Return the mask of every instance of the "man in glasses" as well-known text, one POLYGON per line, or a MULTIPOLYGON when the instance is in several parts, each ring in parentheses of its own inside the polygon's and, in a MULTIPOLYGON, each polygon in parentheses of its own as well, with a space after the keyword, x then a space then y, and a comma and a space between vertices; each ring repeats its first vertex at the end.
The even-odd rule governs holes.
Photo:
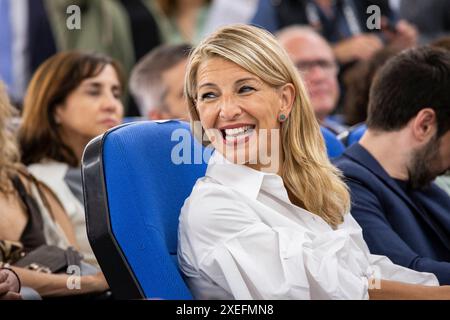
POLYGON ((312 28, 305 26, 290 26, 277 33, 277 37, 280 43, 285 49, 296 66, 302 77, 308 90, 315 113, 321 125, 338 134, 347 129, 338 123, 330 119, 329 116, 336 108, 340 92, 337 78, 338 68, 332 49, 325 39, 317 33, 312 28))

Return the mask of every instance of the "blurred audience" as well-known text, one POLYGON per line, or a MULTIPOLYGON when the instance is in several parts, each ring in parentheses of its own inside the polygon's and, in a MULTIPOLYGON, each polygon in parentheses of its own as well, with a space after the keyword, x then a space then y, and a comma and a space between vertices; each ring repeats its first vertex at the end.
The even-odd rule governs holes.
POLYGON ((190 46, 186 44, 172 45, 167 44, 156 48, 145 56, 133 69, 130 80, 130 90, 139 107, 141 115, 151 120, 166 119, 177 119, 188 120, 188 107, 184 97, 183 90, 184 78, 187 60, 190 50, 190 46))
MULTIPOLYGON (((39 10, 31 11, 37 3, 31 1, 29 5, 27 0, 0 0, 0 78, 6 84, 9 96, 15 104, 20 105, 22 100, 29 77, 30 72, 29 70, 33 65, 35 58, 33 49, 37 49, 32 44, 37 39, 33 39, 31 31, 36 30, 28 28, 30 26, 36 27, 31 21, 33 17, 40 14, 39 10)), ((39 52, 45 52, 47 48, 46 40, 42 37, 39 52)))
MULTIPOLYGON (((133 14, 130 10, 131 3, 124 7, 118 0, 43 0, 45 3, 46 10, 51 29, 54 35, 57 52, 69 50, 76 50, 102 53, 111 57, 121 63, 126 77, 128 77, 136 60, 135 45, 136 45, 135 38, 140 36, 132 33, 139 27, 141 32, 148 29, 147 24, 140 19, 135 19, 131 21, 129 14, 133 14), (66 10, 71 5, 78 5, 81 9, 81 28, 72 30, 66 27, 68 16, 66 10)), ((130 101, 125 86, 124 89, 123 101, 126 107, 126 113, 129 115, 136 115, 137 111, 133 101, 130 101)), ((158 30, 146 34, 148 43, 140 44, 136 49, 141 53, 158 35, 158 30)), ((141 11, 141 13, 151 13, 148 11, 141 11)), ((152 29, 155 25, 150 21, 152 29)))
POLYGON ((124 79, 120 66, 117 62, 103 55, 77 52, 63 52, 55 55, 42 64, 33 76, 25 97, 22 123, 19 129, 19 140, 22 153, 22 161, 36 177, 47 185, 57 196, 69 216, 75 230, 80 249, 88 262, 97 263, 87 239, 83 201, 80 164, 84 148, 90 140, 122 122, 123 106, 121 101, 124 79))
POLYGON ((312 28, 305 26, 291 26, 280 30, 277 34, 278 41, 285 49, 304 80, 317 118, 322 126, 326 127, 336 134, 343 132, 347 128, 327 117, 332 114, 337 105, 340 93, 337 76, 338 70, 338 66, 331 48, 325 39, 317 33, 312 28))
POLYGON ((134 61, 137 61, 152 49, 162 43, 162 41, 159 28, 152 12, 147 4, 148 0, 120 0, 121 4, 128 14, 128 19, 130 24, 132 35, 134 51, 134 61))
POLYGON ((203 38, 205 30, 206 21, 210 10, 211 0, 149 0, 149 5, 152 9, 162 35, 163 42, 171 44, 183 43, 196 44, 203 38))
POLYGON ((241 0, 237 1, 223 0, 212 0, 211 6, 209 12, 204 28, 203 36, 206 36, 215 31, 220 27, 231 24, 238 23, 249 23, 252 18, 255 14, 258 4, 259 0, 241 0))
MULTIPOLYGON (((31 76, 40 65, 49 57, 60 51, 77 49, 92 52, 100 52, 112 57, 121 63, 127 76, 131 70, 136 60, 162 42, 158 27, 151 11, 145 2, 154 0, 107 0, 32 0, 0 0, 0 44, 0 76, 7 84, 9 94, 15 105, 21 107, 24 94, 31 76), (67 8, 72 5, 76 5, 81 9, 80 29, 69 29, 67 23, 72 15, 67 13, 67 8)), ((127 103, 127 115, 139 115, 133 100, 128 102, 128 97, 124 94, 124 99, 127 103)))
POLYGON ((252 23, 263 27, 272 32, 293 24, 303 24, 311 26, 333 45, 333 50, 339 63, 344 64, 357 60, 367 60, 377 51, 383 47, 384 42, 393 43, 404 48, 412 46, 417 42, 417 31, 413 26, 404 20, 398 20, 395 14, 391 9, 387 0, 379 0, 375 1, 363 0, 284 0, 277 1, 260 0, 259 6, 252 23), (381 14, 379 29, 369 30, 367 8, 374 4, 379 6, 381 14))
POLYGON ((415 25, 418 29, 419 41, 422 44, 427 44, 435 38, 450 34, 450 1, 446 0, 429 0, 425 1, 421 0, 400 0, 399 11, 399 16, 415 25))
POLYGON ((369 92, 371 84, 376 73, 385 63, 389 59, 400 51, 399 49, 393 46, 388 46, 378 51, 369 61, 360 61, 347 71, 343 78, 344 85, 346 89, 346 94, 344 98, 343 111, 345 124, 351 126, 358 124, 365 121, 367 117, 367 108, 369 97, 369 92))
POLYGON ((134 56, 133 39, 128 17, 127 13, 119 3, 115 0, 106 1, 102 0, 44 0, 51 29, 55 37, 56 46, 58 50, 84 50, 100 52, 105 54, 119 61, 123 66, 127 74, 131 69, 134 63, 134 56), (78 5, 81 9, 81 28, 72 30, 67 27, 67 8, 71 5, 78 5))
MULTIPOLYGON (((70 220, 60 203, 51 190, 33 177, 19 161, 20 157, 16 142, 10 131, 6 128, 6 124, 12 112, 12 108, 2 84, 0 83, 0 147, 2 151, 0 155, 0 206, 2 214, 0 221, 0 242, 5 243, 17 243, 24 250, 18 253, 28 253, 43 245, 52 245, 65 249, 70 246, 78 248, 76 238, 70 220)), ((68 275, 60 274, 49 274, 27 269, 12 266, 24 286, 30 288, 42 296, 53 296, 72 295, 93 292, 101 292, 106 290, 108 286, 101 273, 81 277, 81 290, 71 290, 67 288, 68 275)), ((13 264, 18 259, 5 250, 1 246, 0 265, 7 263, 13 264)), ((13 281, 8 273, 8 282, 13 281)), ((5 275, 3 270, 0 277, 5 275)))
POLYGON ((446 37, 442 37, 438 38, 431 43, 430 45, 434 47, 438 47, 444 49, 448 51, 450 51, 450 36, 444 36, 446 37))
POLYGON ((352 194, 352 214, 361 226, 363 230, 364 237, 372 253, 388 256, 393 262, 415 270, 434 273, 441 284, 450 284, 450 196, 432 182, 437 177, 450 169, 450 96, 447 91, 450 86, 450 52, 438 48, 424 47, 403 52, 389 60, 382 68, 375 78, 370 91, 367 125, 368 129, 359 142, 349 147, 335 163, 344 173, 352 194))

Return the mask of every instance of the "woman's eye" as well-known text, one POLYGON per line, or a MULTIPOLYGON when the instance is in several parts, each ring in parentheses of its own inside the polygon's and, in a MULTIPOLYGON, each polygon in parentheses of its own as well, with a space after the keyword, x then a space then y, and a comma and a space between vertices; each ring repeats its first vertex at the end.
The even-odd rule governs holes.
POLYGON ((239 93, 245 93, 250 92, 256 90, 252 87, 248 86, 244 86, 239 89, 239 93))
POLYGON ((101 92, 96 90, 94 91, 87 91, 87 94, 91 96, 98 96, 100 93, 101 92))
POLYGON ((114 91, 113 94, 114 98, 119 99, 121 98, 121 92, 119 91, 114 91))
POLYGON ((201 95, 201 100, 210 99, 214 98, 216 96, 215 94, 211 92, 208 92, 201 95))

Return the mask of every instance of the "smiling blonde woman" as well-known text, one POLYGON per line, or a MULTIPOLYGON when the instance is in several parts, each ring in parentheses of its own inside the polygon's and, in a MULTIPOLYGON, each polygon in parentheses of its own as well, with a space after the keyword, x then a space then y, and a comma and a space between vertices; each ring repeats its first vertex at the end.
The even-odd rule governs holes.
POLYGON ((361 229, 349 213, 350 198, 337 170, 328 161, 320 131, 301 79, 286 53, 269 33, 255 27, 244 25, 235 25, 222 28, 202 42, 191 54, 186 75, 185 90, 189 105, 193 129, 196 121, 200 121, 202 130, 193 133, 205 144, 211 143, 216 150, 210 160, 205 177, 199 179, 181 211, 179 230, 179 264, 195 297, 202 299, 309 299, 450 298, 450 287, 439 287, 435 276, 428 273, 420 273, 395 265, 387 257, 371 255, 363 239, 361 229), (270 160, 279 164, 273 167, 262 160, 267 150, 270 160), (266 134, 278 137, 278 139, 267 139, 266 134))

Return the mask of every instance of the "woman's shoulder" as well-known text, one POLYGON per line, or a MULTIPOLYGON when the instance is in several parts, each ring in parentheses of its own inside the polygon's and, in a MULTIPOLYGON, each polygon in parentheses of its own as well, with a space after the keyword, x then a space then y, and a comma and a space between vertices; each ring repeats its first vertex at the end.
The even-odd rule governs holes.
POLYGON ((203 177, 196 182, 191 194, 186 200, 181 210, 180 219, 181 228, 185 228, 195 232, 196 231, 201 234, 207 232, 221 228, 230 231, 234 229, 238 231, 259 221, 250 204, 245 197, 241 196, 233 189, 218 183, 210 177, 203 177))
MULTIPOLYGON (((37 180, 45 188, 62 204, 65 210, 69 215, 81 213, 84 215, 84 209, 82 204, 73 193, 68 183, 67 175, 71 168, 65 163, 49 160, 42 162, 29 165, 28 170, 37 180)), ((81 174, 81 168, 80 170, 80 176, 81 174)))
POLYGON ((34 163, 30 164, 27 166, 29 171, 33 173, 37 173, 57 175, 63 174, 67 171, 69 166, 65 163, 52 160, 43 160, 42 162, 34 163))
POLYGON ((240 195, 233 188, 221 184, 212 178, 207 176, 205 176, 197 180, 189 197, 187 198, 185 203, 198 207, 200 210, 195 211, 209 211, 223 209, 234 207, 238 204, 246 204, 245 198, 240 195))
POLYGON ((69 168, 69 166, 65 163, 55 161, 51 160, 46 160, 41 162, 28 165, 27 169, 34 177, 50 186, 64 182, 64 178, 69 168))
POLYGON ((189 198, 197 200, 214 197, 221 196, 233 196, 232 189, 219 183, 219 182, 209 176, 205 176, 198 179, 195 184, 189 198))
POLYGON ((21 167, 17 172, 17 176, 25 187, 28 193, 33 195, 35 198, 37 195, 41 196, 52 197, 57 198, 51 188, 44 183, 39 180, 27 167, 21 167), (33 189, 34 188, 39 191, 34 193, 33 189))
POLYGON ((36 180, 32 173, 29 171, 27 167, 23 165, 23 167, 21 164, 21 166, 17 168, 16 173, 11 179, 18 179, 28 193, 32 193, 31 192, 32 185, 36 183, 36 180))

